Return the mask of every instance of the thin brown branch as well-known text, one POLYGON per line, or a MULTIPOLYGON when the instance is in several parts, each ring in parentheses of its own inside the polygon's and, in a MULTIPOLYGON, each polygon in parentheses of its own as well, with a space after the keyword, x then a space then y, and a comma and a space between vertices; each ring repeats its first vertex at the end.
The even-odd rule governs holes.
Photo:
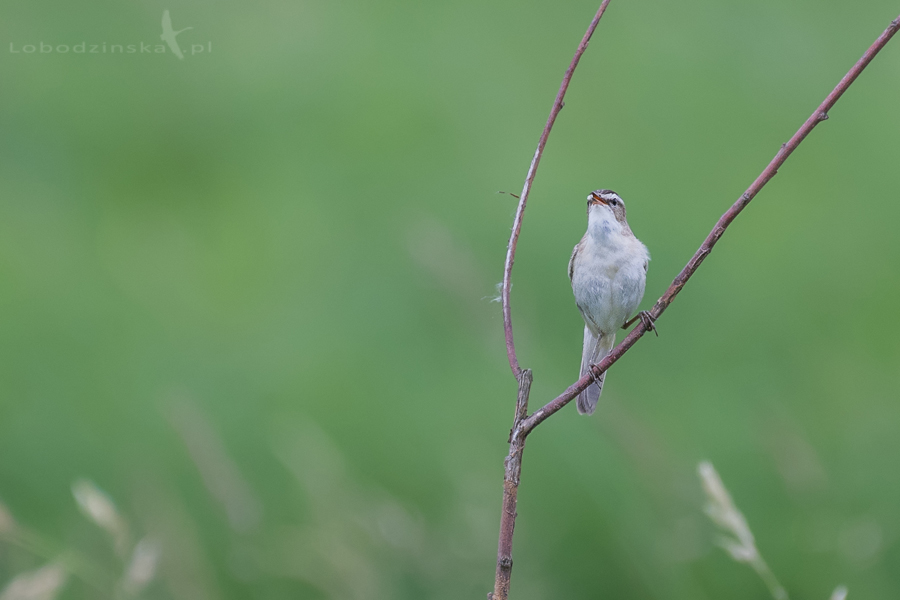
MULTIPOLYGON (((611 353, 593 368, 593 375, 585 375, 556 398, 528 417, 527 406, 532 380, 531 370, 521 370, 514 348, 509 299, 511 271, 528 195, 546 142, 556 117, 563 105, 562 101, 575 68, 609 2, 604 0, 580 44, 564 78, 530 166, 517 210, 507 252, 501 293, 508 358, 519 385, 514 424, 510 434, 510 450, 505 462, 504 491, 494 592, 487 596, 493 600, 507 600, 512 566, 512 545, 516 515, 517 494, 526 439, 533 429, 567 404, 628 351, 649 329, 647 320, 642 320, 611 353)), ((818 123, 828 118, 828 112, 900 27, 899 16, 879 37, 787 143, 783 145, 769 164, 740 198, 723 214, 707 237, 650 312, 653 321, 660 317, 712 250, 727 228, 774 175, 787 159, 818 123)))
MULTIPOLYGON (((774 175, 786 160, 813 129, 817 125, 828 118, 828 113, 838 100, 897 31, 900 26, 900 16, 884 31, 787 143, 783 144, 769 164, 733 205, 723 214, 702 244, 650 312, 654 320, 664 312, 715 246, 727 228, 774 175)), ((588 374, 569 387, 561 394, 522 422, 522 433, 525 437, 539 424, 563 407, 591 384, 594 379, 588 374)), ((648 330, 647 325, 642 321, 593 370, 595 376, 599 376, 623 356, 648 330)))
POLYGON ((519 387, 515 417, 515 425, 510 433, 510 451, 505 461, 504 489, 498 548, 498 555, 495 578, 494 592, 490 597, 496 600, 506 600, 508 596, 512 566, 512 545, 516 516, 517 496, 525 439, 517 425, 525 417, 532 380, 532 372, 528 369, 524 369, 519 378, 519 387))
POLYGON ((528 171, 516 212, 506 255, 501 295, 505 337, 508 357, 511 369, 518 382, 518 397, 513 426, 510 433, 510 450, 505 462, 504 490, 494 591, 488 596, 494 600, 507 600, 512 568, 512 545, 516 515, 517 493, 526 433, 520 426, 526 420, 528 399, 532 380, 531 371, 520 367, 514 346, 510 304, 511 276, 518 239, 521 231, 523 215, 534 178, 548 138, 557 116, 564 105, 563 100, 575 70, 610 0, 603 0, 581 41, 564 76, 528 171))
POLYGON ((515 377, 519 379, 521 372, 514 345, 510 303, 511 276, 518 239, 521 231, 523 215, 534 178, 548 138, 557 116, 564 105, 563 100, 576 67, 610 1, 603 1, 579 45, 562 81, 546 124, 541 135, 536 151, 530 165, 516 211, 512 230, 506 255, 501 293, 502 309, 507 353, 511 369, 515 377))

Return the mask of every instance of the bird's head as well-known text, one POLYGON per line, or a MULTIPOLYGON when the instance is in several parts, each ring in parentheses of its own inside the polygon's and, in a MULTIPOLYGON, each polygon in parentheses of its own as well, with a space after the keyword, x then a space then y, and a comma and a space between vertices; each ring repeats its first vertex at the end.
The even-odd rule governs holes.
POLYGON ((610 211, 616 220, 623 225, 627 226, 625 206, 624 202, 618 194, 611 190, 605 189, 593 191, 587 198, 587 205, 588 215, 590 215, 592 210, 610 211))

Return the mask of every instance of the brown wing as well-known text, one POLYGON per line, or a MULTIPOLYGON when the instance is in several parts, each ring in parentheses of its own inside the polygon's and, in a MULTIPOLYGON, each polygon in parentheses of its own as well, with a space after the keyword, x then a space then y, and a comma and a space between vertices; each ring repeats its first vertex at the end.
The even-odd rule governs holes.
POLYGON ((573 278, 574 272, 574 264, 575 258, 580 249, 581 243, 580 241, 574 248, 568 265, 568 274, 571 282, 573 278))

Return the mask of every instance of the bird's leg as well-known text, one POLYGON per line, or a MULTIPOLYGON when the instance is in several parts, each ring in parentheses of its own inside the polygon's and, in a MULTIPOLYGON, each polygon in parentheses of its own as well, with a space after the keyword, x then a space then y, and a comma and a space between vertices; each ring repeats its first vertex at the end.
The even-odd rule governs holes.
POLYGON ((602 374, 599 376, 595 374, 593 369, 599 364, 600 360, 597 360, 598 356, 598 347, 595 347, 591 355, 589 365, 589 372, 592 378, 594 383, 598 386, 598 388, 602 389, 602 379, 601 381, 602 374))
POLYGON ((601 379, 602 375, 598 376, 594 373, 593 368, 597 366, 598 363, 592 363, 589 368, 589 372, 594 382, 598 387, 602 389, 602 383, 601 379))
POLYGON ((645 325, 646 329, 654 332, 658 338, 658 332, 654 323, 655 319, 649 311, 640 311, 637 315, 623 324, 622 329, 626 329, 639 319, 645 325))

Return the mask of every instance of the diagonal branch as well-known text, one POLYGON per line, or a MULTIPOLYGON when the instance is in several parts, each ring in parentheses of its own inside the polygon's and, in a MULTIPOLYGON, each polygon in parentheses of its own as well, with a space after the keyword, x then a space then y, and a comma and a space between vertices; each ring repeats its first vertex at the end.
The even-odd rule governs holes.
MULTIPOLYGON (((702 244, 649 313, 654 320, 664 312, 710 252, 732 222, 774 175, 792 153, 807 136, 815 126, 828 118, 828 112, 878 53, 900 28, 900 16, 890 24, 787 143, 783 145, 769 164, 746 191, 722 216, 702 244)), ((559 410, 590 385, 594 379, 590 374, 586 374, 556 398, 534 413, 521 423, 521 435, 526 435, 547 418, 559 410)), ((599 376, 623 356, 649 330, 643 321, 593 369, 594 376, 599 376)))
MULTIPOLYGON (((593 374, 585 375, 556 398, 528 417, 527 407, 532 378, 531 371, 520 367, 514 346, 510 307, 510 278, 527 198, 550 131, 563 104, 563 99, 575 68, 609 2, 604 0, 579 46, 563 80, 531 163, 517 209, 507 252, 501 294, 507 352, 511 369, 519 384, 519 392, 513 427, 510 433, 510 450, 505 463, 504 490, 494 591, 487 597, 494 600, 507 600, 512 566, 512 545, 516 516, 517 493, 526 438, 534 428, 567 404, 628 351, 648 330, 649 320, 644 319, 598 364, 593 367, 593 374)), ((727 228, 774 175, 787 159, 818 123, 828 118, 828 112, 900 27, 899 16, 879 37, 787 143, 783 145, 769 164, 746 191, 718 221, 710 233, 650 312, 652 320, 659 318, 710 253, 727 228)))
POLYGON ((575 69, 610 1, 603 1, 579 45, 562 81, 546 124, 539 140, 538 146, 530 165, 516 211, 505 261, 501 295, 504 330, 509 363, 514 376, 519 379, 522 371, 518 361, 513 340, 510 301, 511 275, 518 240, 521 230, 524 212, 533 181, 548 138, 557 116, 564 105, 563 100, 575 69))

